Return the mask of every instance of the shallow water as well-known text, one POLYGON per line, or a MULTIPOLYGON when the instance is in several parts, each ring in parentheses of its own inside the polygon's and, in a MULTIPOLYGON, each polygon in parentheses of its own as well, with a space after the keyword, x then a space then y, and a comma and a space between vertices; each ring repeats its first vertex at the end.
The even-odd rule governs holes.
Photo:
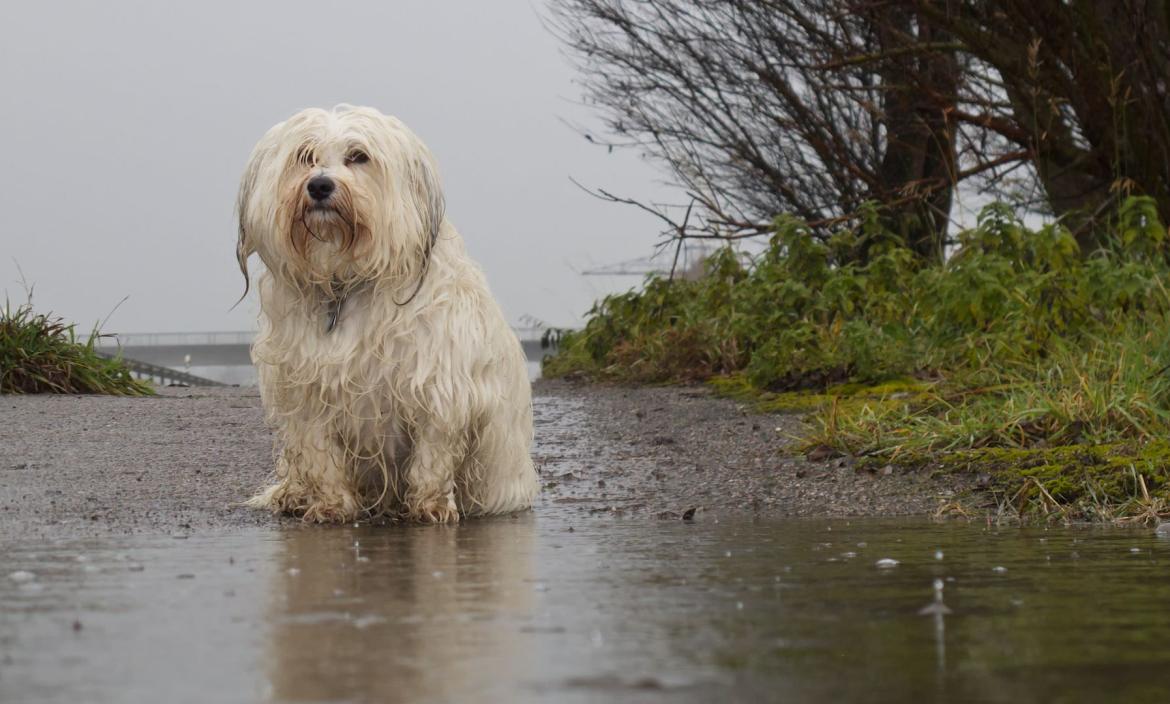
POLYGON ((518 518, 475 521, 452 527, 310 527, 185 538, 165 537, 0 546, 0 702, 287 701, 291 702, 592 701, 1168 701, 1170 687, 1170 542, 1148 532, 1078 529, 990 529, 976 524, 873 521, 631 521, 584 519, 546 507, 518 518), (932 603, 936 578, 949 614, 918 612, 932 603), (884 570, 875 564, 886 557, 900 563, 884 570))

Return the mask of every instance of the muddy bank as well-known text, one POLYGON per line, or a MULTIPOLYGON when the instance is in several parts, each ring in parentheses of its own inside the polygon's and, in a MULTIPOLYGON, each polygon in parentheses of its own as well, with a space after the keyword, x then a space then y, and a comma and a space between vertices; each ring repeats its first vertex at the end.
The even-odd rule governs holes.
MULTIPOLYGON (((582 515, 677 516, 696 506, 709 513, 750 512, 776 516, 913 514, 929 512, 956 487, 917 475, 858 473, 840 459, 814 463, 785 454, 785 446, 800 430, 797 417, 749 415, 736 402, 715 398, 703 387, 626 388, 541 381, 535 386, 536 456, 545 488, 537 510, 564 510, 582 515)), ((0 396, 0 532, 4 535, 99 535, 113 533, 161 533, 178 535, 271 524, 281 519, 234 505, 263 484, 272 462, 272 444, 256 389, 164 389, 154 398, 39 396, 0 396)))

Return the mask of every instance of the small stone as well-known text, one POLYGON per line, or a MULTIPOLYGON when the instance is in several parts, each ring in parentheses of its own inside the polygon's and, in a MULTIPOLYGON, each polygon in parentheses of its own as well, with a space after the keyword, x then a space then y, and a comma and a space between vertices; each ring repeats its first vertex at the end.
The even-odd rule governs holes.
POLYGON ((839 452, 833 448, 827 445, 818 445, 806 453, 806 459, 811 462, 818 462, 834 458, 840 456, 839 452))
POLYGON ((900 564, 899 561, 891 558, 883 558, 878 560, 875 564, 877 568, 882 569, 891 569, 898 566, 900 564))
POLYGON ((386 619, 382 617, 374 615, 364 615, 353 620, 353 626, 359 630, 363 630, 377 624, 385 623, 386 619))

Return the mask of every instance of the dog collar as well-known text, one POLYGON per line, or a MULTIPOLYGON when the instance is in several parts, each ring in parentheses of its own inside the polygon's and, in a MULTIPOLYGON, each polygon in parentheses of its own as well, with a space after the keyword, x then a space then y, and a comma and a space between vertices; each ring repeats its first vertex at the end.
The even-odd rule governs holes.
POLYGON ((347 295, 345 292, 340 297, 332 299, 327 303, 326 310, 326 326, 325 330, 327 334, 333 331, 339 319, 341 311, 347 295))
POLYGON ((339 281, 334 281, 331 285, 330 290, 332 297, 326 301, 325 322, 325 330, 326 334, 331 333, 337 326, 339 322, 343 307, 349 296, 354 292, 355 288, 365 288, 361 283, 357 286, 343 286, 339 281))

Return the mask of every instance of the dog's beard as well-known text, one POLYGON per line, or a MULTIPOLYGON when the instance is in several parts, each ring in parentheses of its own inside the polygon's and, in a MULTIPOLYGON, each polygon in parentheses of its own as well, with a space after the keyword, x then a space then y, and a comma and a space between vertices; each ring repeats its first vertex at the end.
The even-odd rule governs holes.
POLYGON ((299 184, 292 197, 285 201, 289 211, 288 237, 293 252, 300 263, 295 268, 301 270, 311 284, 319 284, 343 282, 369 277, 368 266, 362 262, 362 250, 370 238, 370 229, 359 216, 350 189, 340 186, 324 204, 304 196, 304 187, 299 184))
POLYGON ((336 254, 350 253, 358 244, 360 232, 364 230, 356 218, 350 197, 339 192, 325 204, 317 203, 305 198, 300 199, 295 207, 291 225, 290 238, 294 251, 303 258, 309 257, 310 247, 323 244, 336 254))

